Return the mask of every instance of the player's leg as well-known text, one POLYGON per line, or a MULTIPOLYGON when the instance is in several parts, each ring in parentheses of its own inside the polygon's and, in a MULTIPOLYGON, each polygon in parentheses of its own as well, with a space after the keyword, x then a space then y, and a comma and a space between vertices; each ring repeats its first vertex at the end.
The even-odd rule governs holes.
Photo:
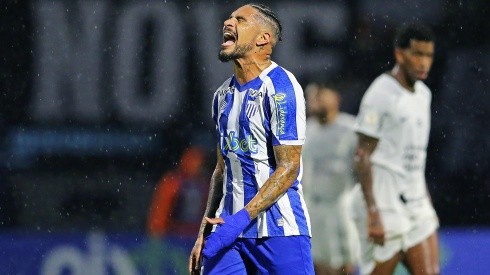
POLYGON ((397 265, 401 260, 403 256, 402 250, 403 246, 403 236, 401 235, 393 236, 386 239, 384 245, 379 245, 375 244, 369 240, 367 232, 366 220, 362 219, 360 220, 356 220, 356 226, 358 230, 360 250, 359 262, 358 266, 361 274, 378 274, 382 275, 387 274, 393 274, 397 265))
POLYGON ((202 275, 223 274, 241 274, 246 275, 247 273, 243 259, 241 257, 236 244, 231 248, 225 250, 210 258, 203 257, 203 266, 202 275))
POLYGON ((244 239, 243 243, 244 245, 242 250, 245 257, 251 260, 258 268, 258 274, 280 274, 305 275, 314 274, 313 260, 311 254, 311 246, 310 237, 306 236, 287 236, 285 237, 269 237, 257 239, 244 239))
POLYGON ((310 216, 312 237, 312 248, 311 250, 314 262, 315 275, 332 275, 336 274, 335 269, 331 267, 332 251, 336 247, 339 247, 334 244, 339 242, 338 230, 336 220, 336 205, 335 200, 333 203, 325 200, 319 201, 310 201, 308 209, 310 216))
POLYGON ((322 261, 314 260, 314 274, 317 275, 333 275, 337 274, 336 270, 332 269, 331 267, 327 265, 322 261))
POLYGON ((437 229, 439 226, 438 218, 429 198, 428 197, 422 200, 414 202, 413 205, 409 203, 407 205, 407 211, 410 212, 411 220, 413 223, 412 229, 408 232, 406 241, 407 245, 404 262, 405 266, 410 270, 412 274, 439 274, 440 270, 439 263, 439 255, 438 246, 437 229))
POLYGON ((438 236, 436 232, 429 237, 429 245, 431 253, 431 264, 433 272, 433 274, 440 274, 440 266, 439 249, 439 245, 438 236))
POLYGON ((403 255, 402 253, 404 238, 404 231, 408 231, 406 218, 400 215, 400 211, 396 211, 394 207, 388 210, 380 209, 380 213, 386 232, 384 245, 377 245, 370 241, 367 229, 367 213, 365 203, 362 194, 362 190, 358 184, 353 192, 352 209, 352 214, 359 240, 359 263, 358 265, 360 274, 393 274, 397 265, 401 260, 403 255))
POLYGON ((381 262, 376 262, 374 268, 370 273, 370 274, 375 275, 392 275, 394 272, 398 263, 402 260, 403 255, 401 251, 397 252, 395 255, 389 259, 381 262))
POLYGON ((341 265, 338 270, 337 274, 355 274, 357 267, 359 259, 359 239, 353 218, 352 217, 350 210, 352 203, 352 194, 351 190, 344 192, 340 198, 339 203, 339 214, 338 219, 340 226, 340 236, 339 236, 341 247, 340 245, 341 265))
POLYGON ((411 273, 415 275, 432 275, 440 273, 439 262, 438 242, 437 237, 437 233, 435 232, 424 240, 418 244, 408 249, 405 254, 404 264, 411 273))

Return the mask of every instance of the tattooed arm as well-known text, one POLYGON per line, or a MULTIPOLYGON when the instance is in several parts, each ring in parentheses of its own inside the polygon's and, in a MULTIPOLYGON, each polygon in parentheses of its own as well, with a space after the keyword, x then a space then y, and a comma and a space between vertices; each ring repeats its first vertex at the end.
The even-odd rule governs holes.
POLYGON ((298 145, 280 145, 274 147, 274 150, 277 166, 275 171, 259 190, 255 196, 245 207, 251 218, 253 219, 257 217, 259 213, 267 209, 283 195, 294 182, 297 177, 300 164, 302 146, 298 145))
POLYGON ((223 195, 223 177, 225 166, 223 158, 221 154, 220 148, 218 145, 217 150, 217 163, 211 178, 210 188, 207 201, 205 212, 200 227, 199 234, 203 234, 205 235, 209 234, 211 227, 206 221, 204 217, 214 217, 214 214, 218 208, 220 202, 223 195))
POLYGON ((203 246, 204 238, 206 236, 209 234, 212 228, 212 224, 208 223, 205 218, 210 217, 214 217, 214 214, 219 206, 220 201, 223 195, 223 184, 224 162, 219 145, 217 148, 217 163, 211 178, 210 188, 207 202, 206 207, 199 231, 197 239, 189 259, 189 271, 191 274, 198 273, 200 269, 201 265, 201 254, 203 246))
POLYGON ((252 219, 255 219, 259 213, 267 209, 282 196, 293 183, 297 176, 300 164, 301 146, 275 146, 274 151, 277 165, 276 170, 259 190, 252 200, 242 209, 232 215, 222 217, 212 218, 204 217, 209 224, 218 224, 215 232, 209 236, 202 251, 202 255, 207 258, 213 257, 225 248, 230 246, 250 223, 252 219))

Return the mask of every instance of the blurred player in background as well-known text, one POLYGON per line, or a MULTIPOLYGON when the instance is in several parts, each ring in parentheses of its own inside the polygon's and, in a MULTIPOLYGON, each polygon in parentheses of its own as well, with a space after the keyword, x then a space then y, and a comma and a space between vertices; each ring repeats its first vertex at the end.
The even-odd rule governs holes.
POLYGON ((422 81, 426 79, 432 65, 434 52, 434 38, 431 30, 420 24, 404 25, 398 30, 394 42, 396 63, 393 69, 375 79, 363 97, 357 119, 356 128, 359 138, 356 156, 356 168, 360 184, 355 192, 354 211, 360 238, 361 250, 360 269, 363 274, 392 274, 398 262, 403 262, 411 274, 439 274, 438 242, 437 238, 438 218, 434 209, 427 189, 425 177, 426 154, 430 127, 430 115, 431 93, 429 89, 422 81))
POLYGON ((319 84, 309 84, 305 90, 316 88, 315 92, 311 91, 307 96, 312 96, 311 100, 315 101, 315 107, 307 121, 306 140, 303 150, 304 169, 304 189, 305 199, 310 213, 312 228, 312 251, 315 267, 315 274, 319 275, 328 274, 353 274, 358 254, 358 240, 355 226, 349 215, 351 193, 355 182, 354 173, 354 163, 353 158, 357 142, 357 137, 353 130, 355 120, 354 116, 340 112, 340 95, 337 91, 319 84))
POLYGON ((202 215, 202 208, 205 206, 207 197, 206 195, 209 188, 209 181, 207 177, 205 161, 205 151, 201 148, 192 146, 184 150, 178 167, 170 171, 165 173, 159 181, 154 192, 147 220, 147 230, 149 235, 153 237, 163 238, 167 234, 189 238, 194 235, 200 226, 202 215))
POLYGON ((200 270, 202 253, 203 274, 314 274, 311 252, 309 215, 303 198, 301 180, 302 175, 301 152, 305 137, 305 103, 303 91, 293 74, 271 61, 272 50, 281 37, 281 26, 274 12, 264 5, 250 4, 238 8, 223 24, 223 42, 219 56, 221 62, 232 61, 234 75, 223 83, 214 95, 212 110, 218 136, 217 164, 211 180, 210 195, 196 243, 190 255, 189 270, 192 273, 200 270), (212 225, 216 228, 204 241, 205 231, 212 225))
POLYGON ((304 91, 306 104, 306 115, 307 119, 313 116, 316 116, 318 109, 317 96, 320 84, 314 82, 310 82, 306 87, 304 91))

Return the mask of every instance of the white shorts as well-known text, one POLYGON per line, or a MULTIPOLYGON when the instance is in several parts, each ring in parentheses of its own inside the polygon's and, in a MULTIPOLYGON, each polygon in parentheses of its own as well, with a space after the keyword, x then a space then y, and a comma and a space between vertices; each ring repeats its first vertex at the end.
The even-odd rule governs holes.
POLYGON ((311 199, 308 203, 308 209, 310 216, 312 228, 312 252, 313 258, 317 261, 324 262, 334 268, 339 268, 346 264, 357 264, 359 248, 357 233, 354 223, 349 214, 351 199, 351 192, 345 192, 333 201, 324 201, 311 199))
POLYGON ((428 196, 427 195, 413 200, 404 200, 396 187, 395 181, 403 179, 401 177, 384 169, 375 169, 373 166, 373 190, 375 194, 375 198, 381 217, 385 232, 385 243, 383 246, 377 245, 368 240, 367 223, 367 212, 365 203, 360 184, 356 185, 353 191, 353 199, 352 210, 353 218, 357 228, 360 242, 360 253, 359 266, 361 274, 367 274, 371 273, 375 266, 376 262, 384 262, 391 258, 400 251, 405 251, 426 239, 436 231, 439 226, 437 215, 428 196))

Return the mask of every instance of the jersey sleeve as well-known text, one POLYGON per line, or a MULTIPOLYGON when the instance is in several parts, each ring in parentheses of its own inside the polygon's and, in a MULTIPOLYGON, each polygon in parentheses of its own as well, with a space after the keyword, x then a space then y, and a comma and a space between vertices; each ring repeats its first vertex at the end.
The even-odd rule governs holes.
POLYGON ((362 99, 359 111, 354 128, 356 132, 378 139, 382 137, 384 123, 390 115, 390 107, 393 106, 392 97, 385 91, 389 90, 389 87, 385 87, 381 81, 375 81, 366 92, 362 99))
POLYGON ((220 113, 219 107, 220 95, 222 95, 228 92, 231 84, 232 78, 230 77, 218 88, 214 94, 211 108, 212 118, 215 123, 216 127, 218 125, 218 121, 219 111, 220 113))
POLYGON ((214 95, 212 102, 212 118, 216 125, 218 124, 218 93, 217 91, 214 95))
POLYGON ((304 145, 306 127, 305 102, 302 88, 291 73, 279 67, 274 73, 270 75, 271 82, 268 93, 271 117, 270 120, 270 129, 272 133, 272 142, 273 146, 280 145, 304 145))

